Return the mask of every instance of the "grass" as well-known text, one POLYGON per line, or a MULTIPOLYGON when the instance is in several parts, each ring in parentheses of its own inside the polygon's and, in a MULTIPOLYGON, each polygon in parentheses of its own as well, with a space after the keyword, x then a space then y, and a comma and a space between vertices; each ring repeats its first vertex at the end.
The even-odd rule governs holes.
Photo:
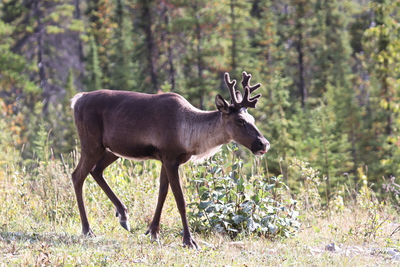
MULTIPOLYGON (((81 227, 70 176, 76 157, 68 161, 51 160, 44 162, 37 162, 28 168, 16 162, 3 163, 0 173, 0 265, 41 265, 64 266, 87 265, 92 266, 159 265, 196 266, 200 265, 225 266, 374 266, 398 266, 400 262, 393 260, 388 248, 400 248, 399 233, 393 233, 399 225, 399 218, 390 208, 379 204, 370 206, 361 205, 358 201, 348 203, 338 211, 325 211, 312 209, 302 212, 302 226, 300 231, 292 238, 271 240, 256 236, 241 237, 234 240, 216 233, 208 235, 193 234, 200 247, 198 251, 182 248, 181 223, 174 199, 170 191, 164 207, 161 222, 161 244, 151 243, 149 237, 144 234, 152 218, 157 199, 158 185, 159 163, 153 161, 134 163, 120 161, 107 169, 105 176, 110 185, 129 209, 131 229, 130 233, 119 226, 118 219, 114 217, 114 207, 90 176, 85 183, 85 201, 90 223, 96 235, 93 239, 80 236, 81 227), (333 242, 337 248, 334 252, 325 248, 333 242)), ((183 180, 190 179, 191 171, 189 166, 182 169, 183 180)))

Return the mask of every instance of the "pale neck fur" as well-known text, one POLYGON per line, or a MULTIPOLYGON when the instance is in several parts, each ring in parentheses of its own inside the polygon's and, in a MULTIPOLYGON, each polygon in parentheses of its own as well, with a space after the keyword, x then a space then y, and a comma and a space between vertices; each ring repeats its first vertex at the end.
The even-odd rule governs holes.
POLYGON ((192 160, 198 161, 209 157, 216 153, 222 145, 229 142, 230 138, 226 132, 223 124, 222 113, 218 111, 203 111, 196 109, 192 109, 186 116, 185 122, 182 128, 182 141, 184 146, 189 152, 193 154, 192 160))

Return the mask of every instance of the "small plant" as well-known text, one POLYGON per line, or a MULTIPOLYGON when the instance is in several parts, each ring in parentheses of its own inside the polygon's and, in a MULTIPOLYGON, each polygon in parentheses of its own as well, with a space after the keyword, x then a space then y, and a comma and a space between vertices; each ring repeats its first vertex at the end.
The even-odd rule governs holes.
POLYGON ((389 180, 386 180, 386 178, 383 184, 382 183, 382 188, 385 193, 385 194, 387 197, 387 201, 392 203, 393 204, 392 206, 398 210, 399 210, 400 204, 400 186, 397 181, 396 183, 396 178, 393 176, 391 176, 389 180))
POLYGON ((223 158, 230 157, 226 154, 214 157, 204 165, 192 167, 195 178, 189 183, 188 188, 192 197, 189 207, 189 218, 191 226, 198 232, 206 232, 214 230, 221 233, 225 233, 234 238, 239 235, 256 234, 270 237, 275 236, 287 237, 299 229, 298 213, 295 209, 295 202, 288 193, 288 188, 282 181, 281 176, 268 178, 262 174, 254 175, 245 175, 242 160, 234 157, 230 166, 224 166, 223 158))
POLYGON ((362 184, 358 195, 357 196, 357 204, 359 208, 363 209, 367 212, 367 216, 366 221, 361 224, 360 228, 365 240, 366 239, 371 238, 375 239, 380 233, 384 224, 388 222, 388 217, 384 217, 381 215, 385 205, 384 202, 380 202, 375 195, 374 191, 370 189, 368 182, 368 178, 361 167, 357 169, 362 184))
POLYGON ((296 178, 301 184, 299 191, 298 199, 300 199, 299 204, 299 209, 309 211, 309 212, 313 211, 318 213, 321 209, 321 204, 322 200, 319 192, 320 182, 319 172, 310 166, 309 163, 294 158, 291 162, 289 168, 296 178))

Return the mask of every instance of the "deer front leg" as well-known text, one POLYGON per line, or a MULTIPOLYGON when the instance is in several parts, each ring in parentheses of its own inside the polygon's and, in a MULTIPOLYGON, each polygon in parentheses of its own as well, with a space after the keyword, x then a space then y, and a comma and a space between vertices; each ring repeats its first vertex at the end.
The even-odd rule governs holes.
POLYGON ((190 232, 188 225, 186 214, 186 207, 184 198, 182 190, 180 183, 178 169, 179 165, 175 163, 171 164, 166 164, 165 168, 167 173, 169 183, 172 191, 174 195, 177 206, 181 217, 183 228, 183 245, 192 248, 198 248, 197 244, 193 239, 190 232))
POLYGON ((161 169, 160 180, 160 184, 158 200, 155 213, 152 222, 149 227, 149 228, 146 233, 151 235, 151 241, 158 241, 158 238, 160 226, 160 219, 162 211, 163 205, 165 201, 168 192, 168 188, 169 184, 167 174, 164 165, 163 165, 161 169))

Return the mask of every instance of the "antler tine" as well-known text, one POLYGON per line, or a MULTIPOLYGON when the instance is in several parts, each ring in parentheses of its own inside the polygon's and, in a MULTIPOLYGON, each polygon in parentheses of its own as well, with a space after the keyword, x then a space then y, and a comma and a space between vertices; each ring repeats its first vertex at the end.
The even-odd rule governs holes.
POLYGON ((250 85, 250 80, 252 76, 251 74, 247 74, 247 72, 245 71, 243 71, 242 76, 242 84, 244 91, 247 86, 249 88, 250 92, 251 93, 260 87, 262 85, 259 83, 255 84, 257 85, 251 86, 250 85))
POLYGON ((242 102, 239 104, 243 107, 250 108, 255 108, 258 101, 258 98, 261 97, 261 94, 258 94, 253 97, 250 97, 251 92, 249 87, 246 86, 244 89, 245 91, 242 102))
POLYGON ((236 89, 235 91, 236 80, 232 80, 232 82, 231 83, 229 73, 225 72, 224 76, 225 82, 229 90, 231 98, 231 103, 238 107, 239 103, 239 102, 236 96, 236 89))
POLYGON ((243 107, 246 108, 255 108, 256 105, 258 100, 261 95, 262 94, 258 94, 253 97, 250 96, 252 92, 259 88, 262 85, 259 83, 253 86, 250 86, 250 84, 251 74, 248 74, 244 71, 242 74, 243 78, 242 79, 242 85, 244 90, 244 94, 243 97, 240 91, 235 89, 236 81, 237 80, 232 80, 231 82, 230 78, 229 73, 225 72, 224 76, 225 82, 229 90, 231 98, 231 103, 235 108, 239 109, 243 107))

